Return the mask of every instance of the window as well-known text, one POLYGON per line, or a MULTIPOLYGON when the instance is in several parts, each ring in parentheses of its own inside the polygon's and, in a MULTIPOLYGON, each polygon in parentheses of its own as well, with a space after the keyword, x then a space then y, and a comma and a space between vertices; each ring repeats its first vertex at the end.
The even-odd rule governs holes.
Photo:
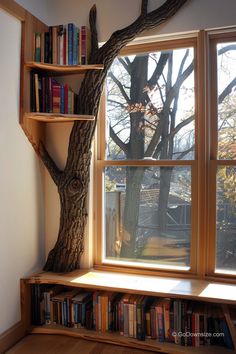
POLYGON ((235 126, 235 104, 236 70, 234 64, 236 57, 236 43, 223 41, 218 36, 201 34, 189 38, 129 47, 115 60, 108 73, 106 85, 105 103, 101 113, 97 166, 98 198, 98 230, 100 238, 96 263, 143 268, 154 268, 161 271, 190 273, 194 275, 212 275, 231 272, 236 269, 235 202, 236 178, 235 169, 236 139, 235 126), (211 47, 209 54, 210 64, 207 72, 203 48, 207 38, 211 47), (209 107, 209 114, 205 114, 205 107, 209 107), (205 76, 211 79, 206 81, 205 76))
POLYGON ((214 224, 210 222, 210 231, 213 236, 211 241, 213 245, 210 259, 211 263, 211 270, 219 273, 236 275, 236 160, 236 65, 236 34, 227 34, 213 35, 210 37, 212 66, 211 73, 212 83, 211 90, 212 94, 211 111, 211 141, 210 160, 211 182, 212 184, 211 197, 212 202, 211 209, 212 220, 215 215, 214 224))

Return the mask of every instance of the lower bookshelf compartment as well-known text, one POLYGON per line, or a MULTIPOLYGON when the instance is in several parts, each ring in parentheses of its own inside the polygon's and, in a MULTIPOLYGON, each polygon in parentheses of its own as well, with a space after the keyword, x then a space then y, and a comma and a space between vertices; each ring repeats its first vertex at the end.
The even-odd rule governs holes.
POLYGON ((139 349, 148 351, 153 352, 169 354, 174 354, 189 353, 190 351, 197 354, 211 353, 222 354, 232 353, 232 350, 224 347, 214 346, 187 347, 165 342, 166 343, 160 343, 157 341, 151 339, 147 339, 144 341, 139 341, 136 339, 122 336, 117 333, 102 333, 92 330, 81 329, 71 328, 65 328, 64 326, 54 325, 45 325, 43 326, 33 327, 30 329, 30 333, 35 334, 51 334, 66 335, 87 340, 101 342, 109 344, 124 346, 131 348, 139 349))
MULTIPOLYGON (((21 279, 21 292, 22 316, 26 331, 35 334, 53 334, 68 335, 74 337, 155 352, 164 353, 188 353, 192 350, 196 353, 232 353, 232 349, 236 347, 235 327, 236 311, 235 302, 229 300, 229 304, 223 298, 221 302, 214 299, 204 298, 204 300, 198 296, 180 296, 164 293, 144 290, 143 283, 138 283, 140 287, 132 288, 132 282, 133 276, 129 275, 131 287, 120 287, 114 286, 115 275, 111 274, 113 281, 110 286, 102 283, 94 284, 93 277, 84 278, 86 271, 77 273, 56 275, 49 273, 39 273, 27 279, 21 279), (141 285, 143 290, 139 290, 141 285)), ((144 277, 144 281, 152 286, 154 277, 144 277)), ((105 282, 102 272, 97 275, 105 282)))

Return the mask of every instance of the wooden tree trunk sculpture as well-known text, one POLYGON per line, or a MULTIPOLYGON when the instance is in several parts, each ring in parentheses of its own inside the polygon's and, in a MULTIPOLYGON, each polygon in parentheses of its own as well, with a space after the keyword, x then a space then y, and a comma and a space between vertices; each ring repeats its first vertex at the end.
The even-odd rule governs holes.
POLYGON ((50 252, 43 270, 58 272, 68 272, 80 268, 80 258, 84 248, 83 240, 87 216, 86 199, 88 191, 89 181, 89 173, 91 158, 91 145, 96 125, 99 103, 107 73, 113 61, 123 47, 143 31, 151 29, 163 23, 176 13, 188 0, 166 0, 164 4, 157 9, 149 13, 147 12, 148 4, 148 0, 142 0, 140 16, 130 25, 113 33, 108 41, 100 48, 98 48, 97 32, 96 27, 96 8, 94 5, 90 11, 91 42, 92 50, 89 62, 91 64, 104 64, 104 70, 98 71, 88 71, 85 75, 80 90, 78 100, 79 114, 90 114, 96 117, 95 121, 79 121, 75 122, 70 135, 67 160, 64 170, 60 170, 41 142, 39 149, 39 155, 50 174, 58 189, 61 206, 59 231, 58 238, 54 247, 50 252))

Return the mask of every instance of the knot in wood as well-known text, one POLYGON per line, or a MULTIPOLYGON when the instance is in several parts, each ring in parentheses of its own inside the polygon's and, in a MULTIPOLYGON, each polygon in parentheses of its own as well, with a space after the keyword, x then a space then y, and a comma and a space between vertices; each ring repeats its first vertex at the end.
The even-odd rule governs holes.
POLYGON ((78 177, 74 177, 74 179, 73 177, 69 184, 69 191, 74 194, 75 193, 79 191, 82 187, 82 184, 79 178, 78 177))

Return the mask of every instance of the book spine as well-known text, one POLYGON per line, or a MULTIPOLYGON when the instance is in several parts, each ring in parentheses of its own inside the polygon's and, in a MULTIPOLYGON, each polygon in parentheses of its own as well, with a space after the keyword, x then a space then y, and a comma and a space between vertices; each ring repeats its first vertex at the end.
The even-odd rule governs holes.
POLYGON ((168 340, 169 340, 170 322, 170 303, 168 302, 163 304, 164 319, 164 323, 165 339, 168 340))
POLYGON ((46 110, 46 78, 44 77, 42 77, 42 112, 44 112, 45 114, 46 110))
POLYGON ((44 319, 46 324, 50 324, 51 323, 50 319, 51 315, 50 314, 50 296, 49 292, 44 292, 43 297, 44 295, 44 319))
POLYGON ((78 63, 78 29, 74 24, 73 26, 73 65, 77 65, 78 63))
POLYGON ((44 54, 45 46, 45 36, 43 32, 41 35, 41 56, 40 61, 43 62, 44 62, 44 58, 45 52, 44 54))
POLYGON ((59 41, 58 39, 59 53, 59 63, 60 65, 64 65, 64 44, 65 40, 64 39, 65 35, 64 26, 62 25, 59 26, 58 35, 58 37, 59 41))
POLYGON ((151 338, 151 317, 150 312, 146 312, 145 314, 146 326, 146 336, 147 338, 151 338))
POLYGON ((81 26, 81 31, 80 29, 81 36, 80 36, 81 52, 81 65, 85 65, 86 63, 86 39, 87 41, 86 36, 86 28, 85 26, 81 26))
POLYGON ((60 113, 60 84, 56 82, 54 82, 52 87, 53 99, 53 113, 60 113))
POLYGON ((49 48, 48 63, 52 63, 53 57, 53 28, 51 25, 49 28, 49 48))
POLYGON ((41 60, 41 33, 39 32, 35 32, 34 37, 35 35, 35 43, 34 58, 35 62, 40 62, 41 60))
POLYGON ((125 300, 124 303, 123 307, 124 315, 124 333, 123 335, 127 337, 129 336, 129 305, 125 300))
POLYGON ((30 108, 31 112, 36 112, 36 104, 35 87, 35 75, 33 71, 31 71, 30 76, 30 108))
POLYGON ((65 28, 65 37, 64 50, 65 60, 64 64, 67 65, 68 65, 68 25, 66 25, 65 28))
POLYGON ((44 35, 44 62, 46 63, 50 63, 49 58, 50 60, 50 37, 49 32, 45 32, 44 35))
POLYGON ((36 72, 34 75, 35 86, 34 84, 35 90, 35 98, 36 110, 34 111, 38 112, 40 111, 39 100, 39 84, 38 75, 36 72))
POLYGON ((60 88, 60 111, 63 115, 65 113, 64 106, 65 102, 64 101, 64 85, 61 85, 60 88))
POLYGON ((69 23, 68 26, 68 65, 73 65, 73 39, 74 25, 71 23, 69 23))
POLYGON ((133 303, 129 303, 128 308, 129 312, 128 313, 129 329, 128 334, 129 332, 129 337, 134 337, 134 305, 133 303))
POLYGON ((58 62, 57 57, 58 51, 57 44, 58 46, 58 41, 57 36, 58 28, 57 26, 53 26, 52 31, 52 62, 53 64, 57 64, 58 62))
POLYGON ((160 342, 164 342, 165 335, 164 332, 164 322, 163 309, 161 304, 157 306, 157 312, 158 328, 158 338, 160 342))

